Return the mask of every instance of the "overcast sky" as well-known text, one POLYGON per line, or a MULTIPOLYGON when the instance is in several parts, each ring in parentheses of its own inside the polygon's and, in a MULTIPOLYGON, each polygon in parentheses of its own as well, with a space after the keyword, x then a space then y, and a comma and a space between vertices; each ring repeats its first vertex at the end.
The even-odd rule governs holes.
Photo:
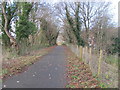
MULTIPOLYGON (((37 1, 37 2, 41 1, 53 4, 53 3, 60 2, 69 2, 82 1, 89 1, 94 2, 92 1, 97 2, 103 2, 103 1, 107 2, 111 2, 111 11, 110 11, 113 15, 113 20, 115 23, 117 27, 118 25, 118 3, 120 0, 17 0, 21 2, 24 1, 37 1)), ((10 0, 12 1, 18 1, 16 0, 10 0)), ((120 10, 119 9, 119 11, 120 11, 120 10)), ((8 1, 9 1, 9 0, 8 0, 8 1)))
MULTIPOLYGON (((113 16, 113 20, 115 23, 117 27, 118 25, 118 3, 120 0, 42 0, 40 1, 52 3, 61 2, 65 2, 63 1, 68 2, 66 1, 71 2, 75 1, 73 2, 78 1, 89 1, 94 2, 92 1, 97 2, 103 2, 103 1, 107 2, 111 2, 111 6, 110 9, 111 7, 110 11, 111 9, 110 13, 111 12, 113 16)), ((119 9, 119 11, 120 11, 120 10, 119 9)))
MULTIPOLYGON (((114 14, 113 18, 114 20, 118 25, 118 3, 120 0, 112 0, 112 4, 111 7, 113 7, 113 16, 114 14)), ((120 9, 119 10, 120 12, 120 9)))

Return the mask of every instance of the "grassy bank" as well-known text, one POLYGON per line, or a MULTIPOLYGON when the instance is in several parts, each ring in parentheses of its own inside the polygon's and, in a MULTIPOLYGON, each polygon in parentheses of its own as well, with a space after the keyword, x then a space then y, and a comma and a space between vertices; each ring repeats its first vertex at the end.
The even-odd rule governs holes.
POLYGON ((52 46, 52 47, 45 48, 40 50, 37 50, 32 52, 28 55, 20 56, 13 59, 3 60, 2 65, 2 70, 0 74, 1 78, 3 78, 3 81, 7 78, 11 76, 22 72, 26 70, 28 66, 32 65, 33 64, 37 61, 43 56, 45 55, 55 47, 56 46, 52 46))

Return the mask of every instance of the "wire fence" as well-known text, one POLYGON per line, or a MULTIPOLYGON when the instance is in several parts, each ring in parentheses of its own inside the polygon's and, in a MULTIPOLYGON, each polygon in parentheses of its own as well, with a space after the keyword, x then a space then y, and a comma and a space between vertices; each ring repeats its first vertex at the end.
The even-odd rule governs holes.
POLYGON ((86 64, 88 64, 94 76, 97 76, 100 81, 105 84, 106 84, 107 87, 114 88, 118 88, 118 70, 117 66, 115 67, 105 62, 106 56, 107 55, 105 55, 103 50, 98 51, 91 48, 85 47, 81 47, 83 46, 78 47, 77 45, 67 45, 71 50, 72 52, 76 54, 76 56, 83 60, 86 64))

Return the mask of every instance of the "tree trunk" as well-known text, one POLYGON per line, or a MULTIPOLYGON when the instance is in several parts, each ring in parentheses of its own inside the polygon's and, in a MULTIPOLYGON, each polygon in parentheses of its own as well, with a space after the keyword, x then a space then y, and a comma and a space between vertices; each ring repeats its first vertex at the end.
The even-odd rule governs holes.
POLYGON ((4 3, 2 3, 1 7, 2 5, 2 10, 5 21, 5 23, 4 30, 7 35, 13 42, 14 46, 16 46, 17 45, 16 41, 11 35, 8 31, 7 25, 8 23, 7 15, 6 14, 4 6, 4 3))

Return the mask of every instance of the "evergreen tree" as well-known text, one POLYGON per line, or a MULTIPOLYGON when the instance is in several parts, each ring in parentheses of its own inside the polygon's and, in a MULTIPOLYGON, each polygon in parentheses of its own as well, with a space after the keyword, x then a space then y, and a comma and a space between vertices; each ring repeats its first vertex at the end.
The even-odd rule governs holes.
POLYGON ((29 21, 29 14, 32 9, 32 4, 31 4, 27 2, 22 2, 24 3, 20 3, 20 5, 19 5, 21 13, 19 15, 19 19, 16 26, 16 36, 17 42, 19 42, 24 39, 27 39, 29 36, 30 35, 34 34, 36 31, 37 30, 35 24, 33 22, 29 21))
POLYGON ((117 38, 113 38, 114 43, 112 45, 112 49, 113 47, 112 52, 113 53, 120 53, 120 38, 116 37, 117 38))

